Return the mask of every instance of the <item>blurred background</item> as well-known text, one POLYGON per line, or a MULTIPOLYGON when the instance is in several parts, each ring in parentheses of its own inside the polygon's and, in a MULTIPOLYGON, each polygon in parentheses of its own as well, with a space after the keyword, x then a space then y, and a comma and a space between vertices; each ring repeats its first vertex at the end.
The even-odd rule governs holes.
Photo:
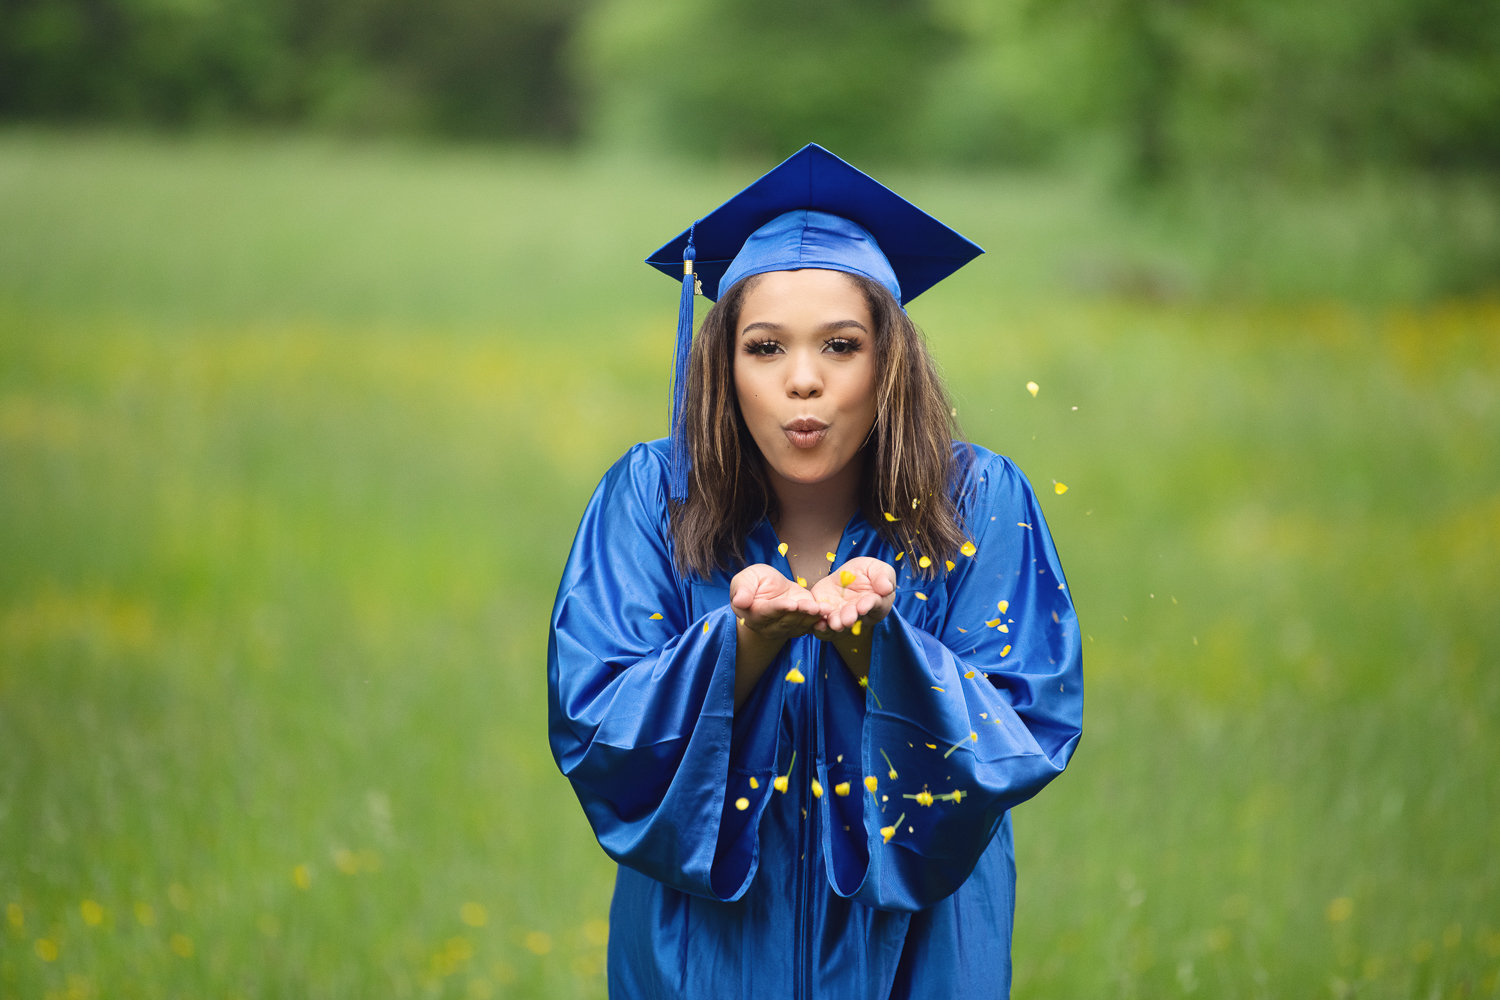
POLYGON ((550 0, 3 0, 0 4, 0 889, 0 995, 20 997, 601 997, 612 871, 545 748, 545 623, 577 518, 600 475, 631 443, 664 433, 676 287, 639 263, 650 251, 807 141, 820 141, 974 239, 990 252, 911 306, 949 379, 967 436, 1015 457, 1041 493, 1083 621, 1089 689, 1084 742, 1068 774, 1015 814, 1020 874, 1016 997, 1500 997, 1500 731, 1500 109, 1500 8, 1480 0, 1386 0, 1364 5, 1235 0, 829 0, 550 0))

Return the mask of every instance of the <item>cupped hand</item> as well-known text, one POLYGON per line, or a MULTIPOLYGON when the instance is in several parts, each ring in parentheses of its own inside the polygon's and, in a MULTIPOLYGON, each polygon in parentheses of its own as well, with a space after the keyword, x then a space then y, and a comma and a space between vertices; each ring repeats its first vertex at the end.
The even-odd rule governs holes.
POLYGON ((811 596, 827 609, 815 629, 820 638, 831 638, 830 633, 838 633, 850 628, 858 621, 868 626, 880 622, 891 610, 896 583, 896 573, 892 565, 872 557, 854 557, 813 585, 811 596))
POLYGON ((762 638, 779 644, 813 630, 814 626, 822 623, 828 609, 807 589, 788 579, 773 567, 765 564, 753 564, 738 572, 730 581, 730 604, 743 624, 762 638))

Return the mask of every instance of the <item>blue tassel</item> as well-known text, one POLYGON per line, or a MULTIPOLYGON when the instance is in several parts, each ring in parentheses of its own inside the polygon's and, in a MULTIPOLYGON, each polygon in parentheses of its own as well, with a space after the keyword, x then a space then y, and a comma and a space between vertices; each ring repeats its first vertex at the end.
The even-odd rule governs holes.
POLYGON ((693 332, 695 276, 693 272, 693 262, 696 256, 693 241, 693 232, 690 228, 688 242, 683 252, 684 266, 680 299, 675 356, 670 437, 670 501, 682 502, 687 499, 690 459, 687 452, 686 432, 684 426, 689 360, 693 332))

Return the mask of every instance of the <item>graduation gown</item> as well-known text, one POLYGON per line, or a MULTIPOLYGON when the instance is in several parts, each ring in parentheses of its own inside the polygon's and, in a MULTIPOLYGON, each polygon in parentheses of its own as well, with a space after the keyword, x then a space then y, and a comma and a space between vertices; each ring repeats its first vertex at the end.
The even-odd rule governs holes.
MULTIPOLYGON (((734 706, 736 630, 725 571, 703 579, 677 572, 667 514, 668 443, 636 445, 608 471, 586 508, 559 586, 549 645, 549 735, 554 758, 573 786, 601 846, 619 865, 611 910, 608 971, 612 997, 971 998, 1008 995, 1015 878, 1009 811, 1062 771, 1080 737, 1082 698, 1079 628, 1059 562, 1031 486, 1008 458, 958 443, 960 512, 974 552, 924 578, 913 554, 895 552, 860 514, 845 527, 833 566, 860 554, 883 559, 899 572, 892 613, 866 633, 873 644, 868 686, 860 686, 831 646, 810 635, 788 642, 739 711, 734 706), (805 681, 785 679, 794 666, 805 681)), ((763 562, 793 576, 770 522, 762 522, 746 541, 745 564, 763 562)))

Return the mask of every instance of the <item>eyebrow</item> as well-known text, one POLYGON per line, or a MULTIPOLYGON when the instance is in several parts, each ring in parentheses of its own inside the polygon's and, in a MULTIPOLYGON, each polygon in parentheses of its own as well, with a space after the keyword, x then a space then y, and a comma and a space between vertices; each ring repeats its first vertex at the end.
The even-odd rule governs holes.
MULTIPOLYGON (((856 329, 869 334, 869 330, 860 322, 851 318, 829 322, 819 327, 816 332, 827 333, 845 329, 856 329)), ((780 324, 764 321, 760 321, 745 326, 740 332, 741 336, 756 330, 765 330, 773 332, 780 332, 785 328, 780 324)))

